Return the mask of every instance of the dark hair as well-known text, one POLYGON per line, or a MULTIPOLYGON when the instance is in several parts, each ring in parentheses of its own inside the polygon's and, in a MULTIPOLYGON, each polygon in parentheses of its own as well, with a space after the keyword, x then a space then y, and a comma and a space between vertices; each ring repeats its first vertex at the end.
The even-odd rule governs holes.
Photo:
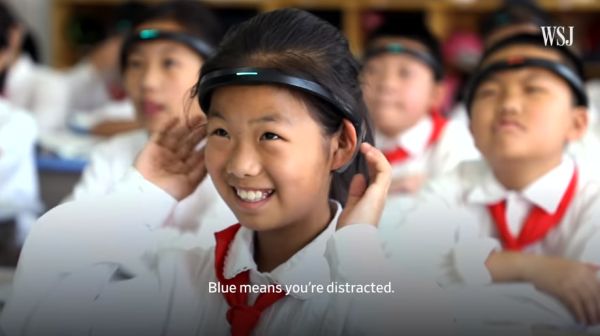
POLYGON ((429 53, 433 56, 438 63, 443 64, 440 46, 438 39, 434 36, 428 27, 427 27, 422 18, 418 19, 412 19, 402 16, 402 20, 396 20, 394 16, 388 16, 383 24, 377 28, 368 36, 366 45, 367 49, 371 47, 376 43, 378 39, 387 37, 400 38, 404 38, 416 41, 424 45, 429 53))
MULTIPOLYGON (((8 48, 10 29, 19 25, 20 21, 7 5, 0 1, 0 49, 8 48)), ((39 62, 39 55, 36 41, 34 37, 28 29, 26 29, 23 39, 23 43, 21 47, 22 51, 30 55, 34 62, 39 62)))
POLYGON ((520 24, 532 24, 538 26, 544 26, 553 25, 553 20, 551 16, 532 1, 528 0, 513 1, 508 0, 504 2, 503 6, 490 14, 480 23, 480 31, 483 36, 486 37, 498 29, 511 25, 520 24))
MULTIPOLYGON (((360 86, 358 82, 359 65, 350 52, 347 40, 334 26, 305 11, 288 8, 260 14, 228 31, 215 55, 204 63, 200 76, 218 70, 242 67, 257 67, 274 69, 291 76, 297 76, 317 83, 330 93, 340 106, 349 106, 352 114, 358 116, 362 121, 362 126, 366 133, 363 141, 374 143, 360 86)), ((343 119, 328 103, 314 96, 291 89, 306 102, 314 119, 322 125, 325 135, 330 136, 341 129, 343 119)), ((333 180, 329 196, 345 204, 351 179, 357 173, 361 173, 368 177, 366 164, 360 152, 347 169, 342 172, 334 172, 333 180)))
POLYGON ((173 21, 181 25, 186 33, 195 36, 212 45, 216 46, 219 42, 223 34, 223 29, 217 17, 206 7, 197 1, 185 0, 180 0, 163 3, 147 8, 137 19, 134 26, 151 21, 166 20, 173 21))
POLYGON ((14 15, 5 3, 0 2, 0 48, 7 48, 9 41, 9 35, 10 29, 17 25, 18 22, 14 15))

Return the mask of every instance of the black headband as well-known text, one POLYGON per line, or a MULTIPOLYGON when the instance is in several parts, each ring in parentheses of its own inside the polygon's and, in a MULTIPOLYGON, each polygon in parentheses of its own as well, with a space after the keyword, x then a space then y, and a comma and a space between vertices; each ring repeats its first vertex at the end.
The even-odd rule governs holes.
POLYGON ((181 32, 165 31, 154 29, 144 29, 139 31, 138 31, 131 34, 127 37, 121 49, 121 55, 120 59, 121 63, 121 69, 124 69, 127 56, 135 44, 142 42, 158 40, 169 40, 178 42, 185 45, 193 50, 206 60, 214 54, 215 50, 213 46, 198 37, 181 32))
POLYGON ((350 120, 356 129, 359 136, 362 122, 360 117, 354 115, 351 108, 346 106, 340 106, 340 103, 326 89, 316 82, 299 77, 288 75, 274 69, 245 67, 237 68, 213 71, 203 75, 200 81, 198 91, 199 101, 201 106, 204 111, 208 111, 210 104, 210 100, 213 90, 219 87, 230 85, 247 85, 278 84, 282 85, 303 91, 317 97, 331 105, 338 114, 342 117, 350 120))
POLYGON ((430 53, 407 47, 405 45, 398 43, 390 43, 386 45, 381 47, 369 48, 366 52, 364 57, 363 62, 365 62, 371 58, 385 53, 396 54, 406 54, 411 56, 417 59, 425 64, 432 69, 434 73, 435 79, 439 81, 443 78, 443 66, 430 53))
POLYGON ((552 46, 547 46, 542 35, 538 33, 520 33, 500 40, 492 45, 484 51, 481 60, 484 61, 491 55, 504 48, 511 45, 521 45, 519 44, 531 45, 557 51, 573 64, 578 75, 582 78, 584 78, 583 64, 579 56, 577 56, 573 50, 566 46, 559 46, 555 44, 552 46))
MULTIPOLYGON (((316 82, 299 77, 285 74, 277 70, 273 69, 246 67, 236 68, 212 71, 202 76, 198 89, 198 98, 203 111, 208 112, 212 93, 216 89, 223 86, 234 85, 252 85, 275 84, 282 85, 302 91, 319 98, 329 104, 339 116, 349 120, 354 126, 357 136, 358 144, 362 143, 366 137, 367 127, 363 125, 362 118, 356 115, 350 107, 341 105, 325 88, 316 82)), ((352 164, 353 160, 350 160, 346 165, 336 170, 338 172, 343 172, 352 164)), ((357 146, 354 156, 358 155, 360 146, 357 146)))
POLYGON ((562 63, 538 58, 519 58, 521 57, 497 62, 484 66, 477 71, 469 80, 466 87, 465 102, 470 116, 470 110, 473 99, 478 86, 487 78, 491 75, 500 71, 515 69, 526 67, 536 67, 545 69, 550 71, 557 75, 566 81, 575 95, 578 106, 588 106, 588 99, 583 81, 579 75, 569 67, 562 63))

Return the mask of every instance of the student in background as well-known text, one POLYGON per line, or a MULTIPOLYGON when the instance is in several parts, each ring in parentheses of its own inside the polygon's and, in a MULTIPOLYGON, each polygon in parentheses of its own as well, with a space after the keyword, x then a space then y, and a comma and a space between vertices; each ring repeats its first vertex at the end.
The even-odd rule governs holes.
POLYGON ((285 9, 258 15, 238 27, 225 37, 216 55, 204 64, 198 87, 198 101, 207 115, 182 123, 171 122, 153 137, 136 161, 136 168, 155 188, 144 194, 135 189, 119 197, 116 193, 95 203, 98 211, 110 213, 110 218, 92 217, 81 211, 84 202, 60 205, 39 224, 40 228, 71 221, 101 229, 94 232, 79 230, 74 245, 49 250, 39 249, 42 237, 32 237, 20 263, 42 262, 46 265, 60 265, 49 288, 36 274, 48 279, 48 272, 18 273, 14 295, 2 314, 2 328, 6 335, 90 333, 97 335, 141 334, 145 335, 250 334, 342 335, 387 334, 435 335, 452 333, 435 314, 440 304, 422 306, 431 292, 424 282, 411 283, 409 272, 393 281, 396 290, 385 295, 291 290, 288 295, 275 285, 387 283, 392 278, 377 237, 376 227, 390 182, 390 167, 383 155, 369 144, 372 139, 358 81, 358 66, 344 37, 335 27, 305 11, 285 9), (148 216, 188 196, 207 172, 239 222, 216 234, 217 247, 181 251, 169 246, 157 250, 150 247, 134 255, 121 233, 133 221, 163 221, 166 215, 148 216), (204 152, 195 151, 196 142, 206 133, 209 137, 204 152), (236 290, 210 292, 210 283, 236 290), (247 285, 262 285, 264 290, 247 292, 247 285))
POLYGON ((72 99, 69 126, 76 131, 98 136, 110 136, 144 127, 136 119, 135 109, 128 98, 122 84, 122 75, 119 62, 120 53, 124 38, 131 32, 148 6, 137 2, 128 2, 115 8, 114 13, 115 18, 110 25, 107 38, 102 41, 81 61, 77 65, 65 72, 70 85, 72 99))
POLYGON ((0 99, 0 226, 14 225, 16 229, 15 244, 20 246, 31 225, 36 219, 42 208, 39 196, 38 178, 35 163, 34 150, 37 137, 37 128, 34 120, 27 112, 13 106, 4 99, 0 99))
MULTIPOLYGON (((485 17, 482 20, 479 26, 479 34, 483 40, 484 48, 489 48, 496 42, 516 34, 525 33, 540 33, 540 26, 555 25, 553 18, 534 2, 530 0, 519 1, 505 0, 501 6, 485 17)), ((468 124, 468 118, 463 101, 464 90, 459 90, 456 97, 457 103, 449 113, 449 118, 468 124)))
MULTIPOLYGON (((220 38, 220 26, 213 14, 200 3, 186 1, 160 4, 150 8, 140 17, 140 22, 126 41, 123 47, 120 60, 123 73, 125 87, 137 113, 137 117, 143 128, 116 136, 106 142, 99 145, 92 152, 90 162, 83 172, 81 179, 74 189, 70 199, 80 199, 91 198, 109 193, 118 182, 126 176, 136 157, 160 123, 171 117, 181 117, 188 113, 199 113, 192 97, 192 90, 203 62, 211 55, 220 38)), ((212 241, 212 233, 216 229, 206 222, 217 223, 221 220, 231 219, 232 215, 218 196, 211 181, 207 178, 187 200, 181 202, 175 215, 175 222, 195 225, 186 229, 193 231, 201 228, 209 231, 205 236, 209 245, 212 241)))
POLYGON ((35 64, 29 55, 23 51, 23 43, 26 32, 24 25, 17 19, 5 4, 0 3, 0 53, 0 60, 3 71, 0 75, 2 79, 1 86, 1 93, 4 98, 15 106, 28 111, 35 118, 40 134, 42 135, 65 128, 69 107, 70 100, 68 84, 64 77, 52 69, 35 64))
POLYGON ((439 109, 444 94, 442 85, 443 71, 438 42, 424 25, 416 26, 398 25, 389 21, 373 33, 368 41, 361 76, 365 100, 375 127, 376 144, 384 153, 393 167, 393 180, 390 192, 412 194, 418 192, 426 181, 441 175, 455 167, 461 161, 478 157, 467 127, 446 120, 439 109))
POLYGON ((579 59, 567 48, 545 46, 541 35, 520 34, 501 41, 486 52, 467 89, 466 102, 470 117, 470 129, 484 160, 460 164, 452 174, 431 184, 423 194, 418 207, 406 215, 405 222, 391 239, 397 250, 394 256, 405 261, 410 250, 423 251, 418 260, 433 267, 443 285, 460 284, 468 285, 458 297, 464 309, 457 309, 458 320, 464 322, 478 322, 478 328, 509 326, 520 327, 530 332, 531 325, 551 325, 561 327, 573 327, 578 322, 586 326, 600 324, 600 277, 600 185, 595 169, 572 158, 566 150, 568 144, 581 138, 588 128, 588 98, 584 89, 579 59), (419 241, 418 247, 410 241, 419 241))

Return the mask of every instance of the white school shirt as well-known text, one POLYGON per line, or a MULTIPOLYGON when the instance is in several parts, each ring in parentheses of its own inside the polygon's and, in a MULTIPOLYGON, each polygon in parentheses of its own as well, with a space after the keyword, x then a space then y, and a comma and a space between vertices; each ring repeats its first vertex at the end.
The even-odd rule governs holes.
MULTIPOLYGON (((573 159, 569 156, 564 156, 561 163, 520 192, 508 191, 497 181, 488 165, 482 160, 462 163, 448 176, 432 182, 420 196, 418 203, 397 223, 411 226, 411 233, 419 232, 430 237, 430 246, 426 250, 452 254, 451 263, 446 263, 442 269, 445 277, 442 283, 462 282, 483 284, 489 283, 491 279, 484 262, 492 251, 501 249, 501 244, 495 224, 487 209, 487 205, 506 199, 506 217, 509 228, 514 235, 519 232, 532 205, 538 206, 550 213, 554 213, 572 177, 575 166, 573 159)), ((575 195, 561 222, 540 241, 525 248, 524 252, 559 257, 600 264, 600 182, 586 166, 579 164, 577 187, 575 195)))
POLYGON ((428 147, 428 143, 433 127, 431 116, 426 116, 409 129, 397 137, 391 139, 376 132, 375 137, 375 143, 378 149, 385 151, 392 150, 400 146, 410 153, 410 157, 402 162, 392 164, 392 176, 396 178, 419 174, 425 174, 427 178, 437 177, 451 170, 459 163, 466 160, 479 158, 479 152, 475 148, 469 130, 458 122, 448 121, 444 127, 436 143, 428 147))
POLYGON ((40 200, 38 178, 35 162, 35 142, 37 135, 37 129, 34 121, 28 113, 12 105, 4 100, 0 99, 0 220, 5 220, 16 218, 19 228, 26 230, 31 222, 36 218, 42 207, 40 200))
POLYGON ((70 127, 86 131, 104 121, 134 121, 136 117, 135 109, 132 102, 128 99, 118 100, 113 100, 108 91, 106 82, 91 63, 88 61, 82 61, 64 74, 69 84, 71 100, 70 109, 71 112, 68 119, 68 123, 70 127))
MULTIPOLYGON (((214 271, 214 248, 201 247, 185 251, 157 242, 153 221, 163 221, 175 201, 158 188, 141 193, 130 191, 111 195, 93 200, 81 200, 61 205, 43 216, 26 242, 16 274, 13 293, 0 318, 1 330, 7 335, 54 335, 77 334, 112 335, 229 335, 230 331, 226 316, 228 306, 222 294, 208 292, 209 282, 217 281, 214 271), (50 243, 52 236, 64 236, 67 232, 71 238, 59 246, 50 243), (90 211, 84 209, 93 202, 98 212, 105 216, 90 216, 90 211), (127 201, 135 196, 137 202, 127 201)), ((427 335, 452 334, 452 324, 442 296, 432 295, 436 288, 412 279, 410 272, 396 278, 391 273, 374 227, 367 225, 352 225, 336 232, 337 219, 342 207, 336 203, 336 214, 325 230, 288 260, 270 272, 258 272, 253 257, 254 232, 244 228, 239 230, 230 246, 225 262, 225 276, 229 277, 245 270, 250 270, 250 284, 278 283, 282 285, 308 283, 325 285, 332 283, 349 284, 392 283, 395 293, 383 295, 320 294, 315 292, 289 294, 264 311, 254 333, 258 335, 311 335, 396 334, 404 332, 427 335)))
POLYGON ((84 111, 93 110, 103 106, 111 102, 112 100, 104 80, 92 63, 86 60, 79 63, 64 73, 67 79, 71 93, 71 100, 70 109, 76 111, 82 110, 84 111))
MULTIPOLYGON (((72 194, 68 199, 92 199, 100 195, 104 195, 120 189, 139 189, 149 184, 139 173, 132 168, 138 154, 149 139, 148 132, 144 130, 137 130, 112 137, 111 139, 97 146, 92 152, 89 163, 84 170, 81 178, 75 187, 72 194)), ((214 244, 213 233, 222 229, 224 225, 236 222, 235 216, 220 197, 208 174, 192 194, 182 200, 176 205, 169 222, 165 226, 175 229, 169 234, 176 234, 178 230, 182 235, 182 241, 209 246, 214 244), (188 233, 195 236, 192 241, 188 233)))
POLYGON ((8 71, 5 84, 5 94, 8 100, 15 105, 29 111, 33 116, 37 123, 40 133, 43 134, 61 129, 65 127, 69 111, 70 99, 68 82, 63 75, 49 68, 35 64, 28 55, 21 55, 16 62, 8 71))
MULTIPOLYGON (((524 219, 534 204, 551 213, 555 211, 572 177, 575 166, 573 159, 566 155, 559 165, 531 184, 521 192, 508 191, 497 181, 488 165, 483 161, 464 162, 446 177, 432 182, 422 194, 417 204, 398 222, 396 233, 387 233, 387 243, 397 264, 417 270, 435 279, 451 293, 455 290, 455 299, 462 308, 456 310, 457 320, 474 322, 478 320, 492 323, 513 322, 528 327, 532 324, 555 324, 560 327, 573 326, 574 322, 567 309, 554 298, 535 290, 532 284, 523 283, 511 284, 491 284, 491 277, 485 265, 485 261, 493 251, 501 250, 501 243, 493 220, 489 214, 486 206, 506 198, 506 218, 512 232, 519 232, 524 219)), ((577 189, 570 205, 559 224, 540 241, 525 248, 524 252, 600 264, 600 182, 593 177, 594 172, 581 165, 577 167, 578 173, 577 189)))

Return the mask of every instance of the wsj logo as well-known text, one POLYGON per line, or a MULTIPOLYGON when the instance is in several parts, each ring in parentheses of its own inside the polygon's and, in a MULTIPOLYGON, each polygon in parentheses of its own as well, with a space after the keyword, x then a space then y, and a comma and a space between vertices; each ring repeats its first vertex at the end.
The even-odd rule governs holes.
POLYGON ((573 32, 574 26, 568 26, 568 34, 566 35, 564 26, 540 26, 543 36, 545 46, 571 46, 573 43, 573 32))

